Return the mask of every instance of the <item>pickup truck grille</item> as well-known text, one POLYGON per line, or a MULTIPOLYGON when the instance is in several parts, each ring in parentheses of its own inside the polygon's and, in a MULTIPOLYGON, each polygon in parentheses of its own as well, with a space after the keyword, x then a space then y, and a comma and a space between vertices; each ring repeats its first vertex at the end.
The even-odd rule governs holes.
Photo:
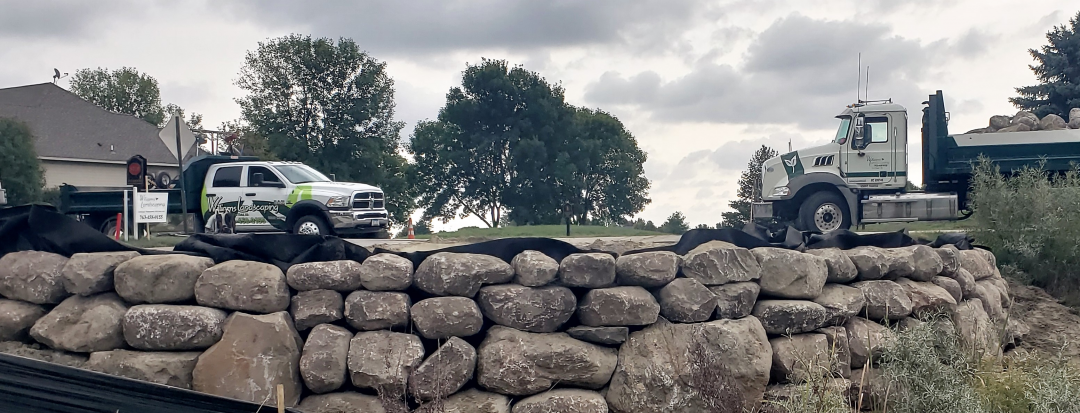
POLYGON ((353 209, 382 209, 385 207, 384 194, 380 192, 363 192, 354 194, 352 205, 353 209))

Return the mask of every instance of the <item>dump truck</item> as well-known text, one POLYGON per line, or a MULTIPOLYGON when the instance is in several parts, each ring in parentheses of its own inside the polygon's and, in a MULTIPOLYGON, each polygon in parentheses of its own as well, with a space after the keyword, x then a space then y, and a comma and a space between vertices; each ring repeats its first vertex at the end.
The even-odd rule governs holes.
MULTIPOLYGON (((390 225, 384 192, 378 187, 361 183, 337 182, 307 165, 296 162, 276 162, 260 161, 257 157, 203 155, 184 164, 182 188, 152 189, 148 192, 167 194, 167 212, 171 214, 194 213, 196 232, 284 232, 309 235, 367 236, 385 236, 390 225)), ((133 216, 134 202, 130 187, 80 187, 64 185, 60 187, 60 201, 57 209, 111 236, 117 231, 117 215, 124 212, 126 195, 128 216, 133 216)))
POLYGON ((905 107, 889 100, 860 102, 848 106, 838 115, 839 125, 832 141, 824 145, 789 152, 767 160, 762 165, 762 200, 752 204, 751 213, 754 219, 771 219, 792 224, 800 230, 825 233, 871 223, 964 220, 972 214, 968 199, 973 170, 980 157, 984 156, 1006 175, 1027 167, 1041 167, 1050 172, 1064 173, 1080 160, 1080 130, 1071 129, 984 133, 949 134, 949 113, 945 110, 943 92, 939 90, 922 103, 921 150, 923 190, 907 190, 909 166, 908 139, 908 115, 905 107))

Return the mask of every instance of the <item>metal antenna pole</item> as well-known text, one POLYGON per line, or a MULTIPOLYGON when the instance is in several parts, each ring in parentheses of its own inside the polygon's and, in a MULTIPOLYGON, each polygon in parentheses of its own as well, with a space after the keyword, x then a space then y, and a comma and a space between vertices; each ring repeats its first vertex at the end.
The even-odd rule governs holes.
POLYGON ((861 51, 858 55, 858 69, 859 73, 857 76, 857 83, 858 81, 857 90, 857 99, 856 103, 859 103, 860 101, 859 93, 862 85, 861 84, 862 77, 861 74, 861 51))
POLYGON ((181 199, 183 226, 183 233, 188 234, 188 209, 185 191, 186 183, 183 177, 183 162, 184 154, 181 150, 181 130, 180 123, 182 120, 179 116, 175 116, 176 122, 175 126, 178 169, 179 170, 176 187, 180 189, 179 195, 181 199))

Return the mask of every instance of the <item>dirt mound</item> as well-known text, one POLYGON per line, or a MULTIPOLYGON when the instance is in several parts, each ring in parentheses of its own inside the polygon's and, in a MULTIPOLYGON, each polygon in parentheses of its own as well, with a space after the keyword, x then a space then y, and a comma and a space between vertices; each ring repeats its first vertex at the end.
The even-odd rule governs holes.
POLYGON ((1065 306, 1040 288, 1022 285, 1009 280, 1009 287, 1013 301, 1011 316, 1027 324, 1031 331, 1024 337, 1019 348, 1037 352, 1046 356, 1054 356, 1059 350, 1069 360, 1080 365, 1080 318, 1075 309, 1065 306))

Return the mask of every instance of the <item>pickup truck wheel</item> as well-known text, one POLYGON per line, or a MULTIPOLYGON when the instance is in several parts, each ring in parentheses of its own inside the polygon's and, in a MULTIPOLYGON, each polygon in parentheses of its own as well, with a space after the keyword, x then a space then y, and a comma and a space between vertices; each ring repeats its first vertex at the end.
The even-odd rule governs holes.
POLYGON ((329 227, 322 218, 314 215, 308 215, 297 219, 292 232, 299 235, 330 235, 329 231, 329 227))
POLYGON ((799 210, 799 226, 801 230, 825 233, 841 229, 849 229, 851 225, 847 204, 841 196, 832 192, 817 192, 805 199, 799 210))

